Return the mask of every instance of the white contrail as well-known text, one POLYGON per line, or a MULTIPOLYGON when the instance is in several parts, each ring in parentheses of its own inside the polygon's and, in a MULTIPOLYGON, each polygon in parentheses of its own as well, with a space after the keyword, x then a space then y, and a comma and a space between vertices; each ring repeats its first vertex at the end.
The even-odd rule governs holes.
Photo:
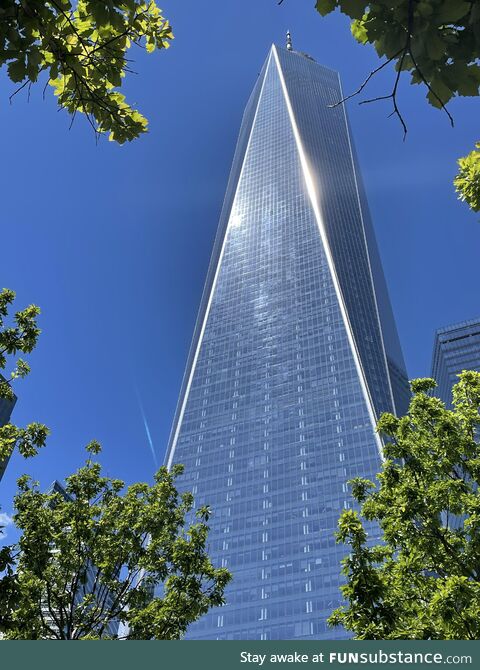
POLYGON ((138 402, 145 429, 149 445, 152 455, 154 462, 156 468, 158 468, 158 464, 157 459, 152 440, 149 428, 145 414, 140 394, 137 385, 133 385, 138 402))

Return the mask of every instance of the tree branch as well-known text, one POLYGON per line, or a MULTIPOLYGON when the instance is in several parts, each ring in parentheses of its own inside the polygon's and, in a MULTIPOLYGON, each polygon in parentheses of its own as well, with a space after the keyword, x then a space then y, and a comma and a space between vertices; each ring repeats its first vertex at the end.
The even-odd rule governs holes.
POLYGON ((359 95, 366 86, 372 77, 385 67, 387 65, 392 62, 395 58, 399 56, 403 49, 400 49, 397 53, 379 66, 370 72, 364 81, 356 91, 337 102, 327 106, 330 108, 334 108, 344 103, 355 96, 359 95))
MULTIPOLYGON (((408 7, 408 21, 406 31, 406 38, 404 46, 379 66, 370 72, 358 89, 338 102, 327 106, 333 108, 360 94, 374 76, 387 65, 399 57, 398 70, 391 93, 387 95, 379 96, 370 99, 364 100, 359 103, 361 105, 379 101, 391 99, 393 106, 393 111, 389 116, 397 115, 403 129, 403 139, 406 140, 407 130, 407 126, 398 106, 397 99, 398 88, 402 71, 402 67, 406 57, 409 56, 412 60, 415 70, 448 117, 453 128, 454 121, 452 116, 441 99, 433 89, 425 77, 416 60, 413 54, 411 41, 413 36, 414 22, 414 10, 415 0, 409 0, 408 7)), ((280 0, 279 4, 284 1, 280 0)))

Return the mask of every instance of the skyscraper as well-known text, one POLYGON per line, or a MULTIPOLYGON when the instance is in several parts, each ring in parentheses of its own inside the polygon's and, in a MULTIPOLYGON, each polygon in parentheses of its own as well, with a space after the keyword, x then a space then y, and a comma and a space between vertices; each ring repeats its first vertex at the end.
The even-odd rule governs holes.
POLYGON ((347 483, 354 476, 374 477, 379 470, 381 445, 373 427, 382 410, 403 412, 408 397, 405 370, 343 105, 328 107, 342 98, 338 74, 315 63, 309 56, 293 51, 289 42, 287 50, 272 46, 245 110, 169 444, 166 464, 185 463, 182 488, 193 491, 197 505, 209 504, 214 511, 209 550, 216 564, 228 567, 235 577, 226 594, 227 605, 210 613, 189 629, 189 637, 200 639, 272 639, 345 637, 345 632, 328 630, 325 619, 340 602, 340 562, 345 550, 335 544, 334 532, 340 512, 352 505, 347 483))
MULTIPOLYGON (((0 398, 0 427, 6 425, 10 421, 10 417, 16 402, 16 397, 13 398, 15 399, 11 400, 4 398, 0 398)), ((0 480, 2 479, 3 475, 8 464, 9 459, 0 459, 0 480)), ((0 374, 0 382, 4 381, 4 377, 0 374)))
POLYGON ((480 372, 480 319, 473 319, 438 329, 435 335, 432 365, 432 377, 439 383, 435 391, 435 395, 442 399, 451 408, 453 385, 458 382, 458 375, 464 370, 475 370, 480 372))

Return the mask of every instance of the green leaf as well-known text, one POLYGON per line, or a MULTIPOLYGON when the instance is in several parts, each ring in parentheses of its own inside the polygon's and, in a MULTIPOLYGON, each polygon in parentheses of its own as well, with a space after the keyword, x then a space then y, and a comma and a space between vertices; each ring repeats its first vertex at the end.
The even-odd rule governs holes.
POLYGON ((8 74, 11 80, 16 83, 21 82, 25 79, 26 75, 26 67, 25 62, 23 58, 19 58, 19 59, 8 64, 8 74))
POLYGON ((417 4, 416 9, 422 17, 426 18, 431 16, 434 10, 434 9, 431 3, 424 1, 422 1, 417 4))
POLYGON ((365 13, 365 10, 368 4, 365 0, 339 0, 339 4, 342 12, 348 16, 353 19, 361 19, 365 13))
POLYGON ((427 98, 431 105, 437 108, 441 108, 442 106, 446 105, 453 95, 452 90, 439 78, 435 78, 430 82, 431 91, 430 89, 427 95, 427 98))
POLYGON ((480 211, 480 142, 476 144, 476 148, 466 156, 458 160, 459 172, 455 178, 454 183, 459 199, 467 203, 474 212, 480 211))
POLYGON ((466 63, 461 61, 457 61, 447 65, 443 70, 442 76, 447 84, 451 90, 457 90, 459 83, 463 82, 469 78, 469 72, 468 67, 466 63))
POLYGON ((443 0, 443 2, 435 14, 435 19, 440 23, 449 23, 457 21, 467 15, 471 8, 471 3, 463 0, 443 0))
POLYGON ((457 88, 459 95, 464 96, 478 96, 479 92, 479 82, 473 77, 468 77, 458 82, 458 86, 457 88))
POLYGON ((433 60, 438 60, 442 59, 445 55, 446 44, 444 42, 435 32, 431 34, 430 33, 426 42, 426 49, 429 57, 433 60))
POLYGON ((480 76, 480 66, 474 64, 468 65, 465 63, 457 63, 447 66, 446 71, 448 78, 448 82, 453 84, 460 95, 465 96, 476 96, 479 94, 480 76))
POLYGON ((421 393, 428 393, 434 389, 437 385, 436 381, 431 378, 418 378, 410 381, 410 386, 412 393, 416 394, 421 393))
POLYGON ((317 0, 315 7, 320 14, 324 16, 330 13, 334 10, 337 5, 337 0, 317 0))
POLYGON ((364 22, 360 20, 354 20, 351 24, 351 31, 352 35, 359 43, 364 44, 368 42, 368 33, 365 26, 364 22))
POLYGON ((42 63, 43 59, 42 55, 38 48, 32 48, 28 53, 28 63, 33 66, 37 67, 42 63))

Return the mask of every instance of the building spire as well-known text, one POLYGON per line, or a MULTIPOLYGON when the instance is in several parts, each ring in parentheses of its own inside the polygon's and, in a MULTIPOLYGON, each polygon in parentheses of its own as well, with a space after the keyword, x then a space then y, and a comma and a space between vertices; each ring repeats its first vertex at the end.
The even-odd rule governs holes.
POLYGON ((286 46, 287 50, 291 51, 293 50, 291 34, 289 30, 287 30, 286 37, 286 46))

